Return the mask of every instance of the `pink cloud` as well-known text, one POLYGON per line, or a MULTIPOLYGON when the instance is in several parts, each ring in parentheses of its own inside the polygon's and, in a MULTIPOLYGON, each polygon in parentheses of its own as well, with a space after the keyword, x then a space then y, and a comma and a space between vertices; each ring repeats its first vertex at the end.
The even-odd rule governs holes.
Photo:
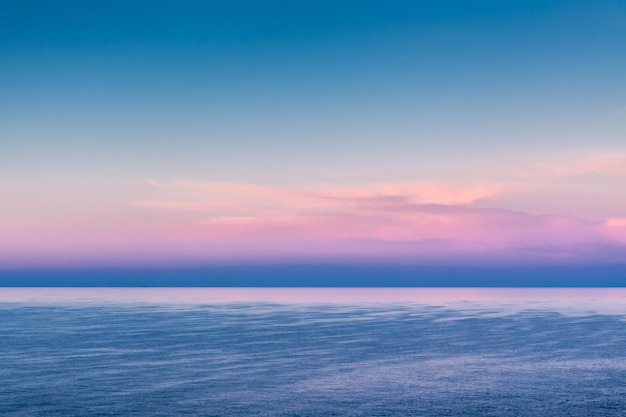
POLYGON ((237 240, 241 239, 273 241, 281 240, 302 241, 333 241, 351 239, 373 239, 392 242, 406 242, 424 240, 447 240, 466 245, 478 244, 482 245, 509 246, 523 245, 529 242, 537 244, 575 244, 604 239, 602 222, 590 222, 566 216, 534 216, 525 213, 494 209, 484 209, 456 206, 428 206, 413 206, 410 210, 405 206, 374 210, 358 207, 349 212, 320 215, 284 215, 264 217, 221 217, 211 218, 194 225, 189 230, 189 236, 237 240))
POLYGON ((364 185, 278 187, 249 184, 151 180, 135 190, 136 200, 119 199, 116 205, 107 199, 108 208, 99 210, 90 206, 98 194, 97 189, 84 206, 66 203, 39 217, 24 217, 19 207, 13 210, 13 221, 0 220, 0 230, 5 232, 0 241, 0 264, 38 259, 42 262, 68 262, 79 259, 85 262, 145 262, 152 263, 180 261, 198 262, 255 259, 374 259, 419 260, 438 259, 446 262, 457 259, 579 259, 626 254, 626 219, 617 217, 605 220, 587 220, 573 216, 531 214, 526 212, 476 206, 495 203, 504 195, 521 192, 520 187, 489 183, 467 184, 399 183, 364 185), (69 217, 66 205, 73 208, 69 217))
POLYGON ((626 243, 626 217, 621 217, 619 218, 612 218, 606 221, 606 231, 609 236, 614 239, 618 241, 626 243))
MULTIPOLYGON (((244 207, 256 213, 260 210, 304 209, 309 211, 318 209, 327 210, 332 207, 338 208, 361 202, 376 201, 400 201, 413 204, 444 204, 449 205, 470 204, 506 193, 515 191, 516 187, 499 184, 457 185, 426 183, 405 183, 341 186, 276 187, 247 184, 181 181, 164 184, 160 182, 158 188, 169 190, 169 199, 145 199, 133 201, 134 205, 142 207, 195 211, 228 210, 240 211, 244 207)), ((153 180, 148 183, 154 186, 153 180)))
POLYGON ((135 205, 144 208, 192 213, 189 221, 162 230, 164 235, 190 244, 207 247, 219 242, 241 253, 258 254, 271 252, 298 255, 404 256, 413 257, 463 253, 514 257, 519 254, 541 257, 533 248, 544 248, 544 254, 551 250, 560 254, 580 251, 591 246, 615 243, 614 232, 605 222, 585 220, 571 216, 549 215, 534 215, 520 211, 474 207, 474 203, 495 198, 509 192, 518 192, 518 188, 489 184, 461 186, 429 184, 389 184, 366 186, 302 187, 271 187, 241 184, 180 182, 161 185, 170 190, 173 200, 136 200, 135 205))

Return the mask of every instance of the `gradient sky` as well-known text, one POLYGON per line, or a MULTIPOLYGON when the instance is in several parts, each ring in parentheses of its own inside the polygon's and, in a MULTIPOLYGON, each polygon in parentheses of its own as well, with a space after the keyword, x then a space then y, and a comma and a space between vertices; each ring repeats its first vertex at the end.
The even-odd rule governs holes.
POLYGON ((451 264, 626 263, 626 3, 622 1, 265 1, 50 1, 0 0, 0 268, 63 266, 216 264, 227 262, 364 262, 451 264))

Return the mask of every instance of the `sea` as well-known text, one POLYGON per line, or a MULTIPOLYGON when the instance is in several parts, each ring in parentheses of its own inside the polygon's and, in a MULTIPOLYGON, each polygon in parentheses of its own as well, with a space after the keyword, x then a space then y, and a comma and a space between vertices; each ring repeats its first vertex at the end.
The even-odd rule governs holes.
POLYGON ((95 416, 579 416, 626 416, 626 289, 612 288, 250 288, 1 288, 0 293, 0 416, 14 417, 95 416))

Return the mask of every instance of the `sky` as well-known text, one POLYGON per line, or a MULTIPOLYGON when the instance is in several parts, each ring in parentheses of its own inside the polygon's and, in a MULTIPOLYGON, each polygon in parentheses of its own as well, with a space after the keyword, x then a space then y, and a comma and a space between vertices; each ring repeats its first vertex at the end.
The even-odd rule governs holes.
POLYGON ((579 1, 210 1, 54 1, 0 0, 0 268, 159 267, 260 263, 328 263, 408 265, 589 265, 626 264, 626 2, 617 0, 579 1))

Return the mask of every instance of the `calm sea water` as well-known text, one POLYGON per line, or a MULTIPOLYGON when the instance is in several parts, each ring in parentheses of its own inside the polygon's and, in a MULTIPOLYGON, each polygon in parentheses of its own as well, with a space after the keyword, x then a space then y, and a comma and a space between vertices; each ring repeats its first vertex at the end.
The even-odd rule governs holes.
POLYGON ((0 416, 529 416, 626 416, 626 289, 206 289, 0 289, 0 416))

